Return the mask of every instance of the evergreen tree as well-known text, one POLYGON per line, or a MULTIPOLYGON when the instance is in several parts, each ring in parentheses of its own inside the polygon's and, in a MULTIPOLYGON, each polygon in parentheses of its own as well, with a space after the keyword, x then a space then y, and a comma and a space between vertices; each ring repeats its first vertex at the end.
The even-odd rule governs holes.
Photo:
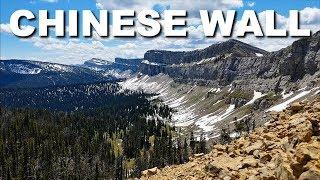
POLYGON ((190 143, 191 153, 194 154, 195 153, 195 149, 196 141, 195 141, 193 132, 191 132, 190 139, 190 143))

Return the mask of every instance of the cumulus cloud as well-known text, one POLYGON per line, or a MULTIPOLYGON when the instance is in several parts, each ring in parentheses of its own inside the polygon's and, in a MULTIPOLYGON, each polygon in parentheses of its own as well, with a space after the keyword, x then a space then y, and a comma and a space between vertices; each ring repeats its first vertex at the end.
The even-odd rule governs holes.
MULTIPOLYGON (((0 32, 2 33, 6 33, 13 34, 10 27, 10 25, 8 22, 7 24, 3 23, 4 24, 0 24, 0 32)), ((22 29, 25 29, 32 28, 32 26, 30 26, 20 25, 21 30, 22 29)))
POLYGON ((209 9, 223 9, 238 8, 243 6, 243 1, 241 0, 223 0, 219 1, 205 0, 164 0, 160 1, 156 0, 120 0, 122 1, 114 0, 96 0, 96 2, 100 4, 104 7, 108 9, 132 9, 136 10, 149 9, 153 8, 156 6, 161 9, 163 6, 165 10, 166 9, 170 8, 171 9, 176 9, 176 10, 180 9, 192 11, 192 10, 209 9))
POLYGON ((247 4, 250 8, 251 7, 255 6, 255 2, 251 1, 247 2, 247 4))
POLYGON ((307 24, 320 24, 320 9, 315 7, 308 7, 304 8, 304 9, 300 11, 300 18, 302 22, 302 23, 307 24))

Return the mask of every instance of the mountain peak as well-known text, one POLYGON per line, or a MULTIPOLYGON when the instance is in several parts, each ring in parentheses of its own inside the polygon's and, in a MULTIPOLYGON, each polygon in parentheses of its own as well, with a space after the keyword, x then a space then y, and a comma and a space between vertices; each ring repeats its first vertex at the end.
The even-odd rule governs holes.
POLYGON ((240 56, 255 56, 258 54, 264 55, 265 54, 269 52, 259 48, 243 42, 235 39, 230 39, 228 40, 220 43, 214 44, 208 47, 208 48, 213 49, 216 55, 228 54, 232 53, 236 53, 240 56))

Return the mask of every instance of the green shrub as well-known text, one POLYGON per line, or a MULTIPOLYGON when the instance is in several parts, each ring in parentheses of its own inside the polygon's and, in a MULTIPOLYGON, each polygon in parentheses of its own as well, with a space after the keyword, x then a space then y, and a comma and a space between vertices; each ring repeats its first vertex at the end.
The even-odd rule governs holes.
POLYGON ((231 100, 232 98, 239 99, 244 99, 248 100, 252 99, 253 95, 254 94, 250 91, 246 91, 236 90, 230 94, 229 97, 231 100))

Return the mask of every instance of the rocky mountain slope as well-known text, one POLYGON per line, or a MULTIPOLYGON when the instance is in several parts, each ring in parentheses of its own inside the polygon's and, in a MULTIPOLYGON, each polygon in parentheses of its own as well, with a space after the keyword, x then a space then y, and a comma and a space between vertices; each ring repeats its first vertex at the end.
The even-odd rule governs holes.
POLYGON ((116 79, 114 77, 108 76, 90 69, 76 66, 72 66, 53 63, 41 62, 37 61, 19 60, 0 60, 0 87, 10 88, 39 87, 43 87, 57 85, 64 85, 79 84, 96 82, 113 81, 116 79))
POLYGON ((181 52, 175 51, 153 50, 147 51, 144 56, 144 60, 147 60, 154 63, 170 65, 174 64, 189 63, 196 62, 201 60, 219 56, 225 54, 236 53, 240 56, 251 56, 262 55, 267 53, 267 51, 254 47, 250 45, 237 40, 232 39, 225 42, 221 43, 214 44, 204 49, 191 51, 181 52))
POLYGON ((295 41, 292 45, 275 52, 267 52, 239 41, 231 40, 213 45, 205 49, 186 52, 174 52, 153 50, 146 53, 139 69, 140 74, 121 83, 124 88, 135 90, 143 90, 152 93, 158 93, 158 97, 171 107, 178 111, 172 115, 172 122, 177 126, 191 128, 198 135, 205 133, 208 138, 215 138, 219 136, 219 130, 224 127, 232 127, 235 121, 241 121, 253 117, 262 117, 256 122, 258 126, 269 120, 268 112, 273 110, 281 111, 294 101, 319 97, 320 79, 320 31, 309 37, 295 41))
POLYGON ((272 113, 272 120, 261 127, 256 129, 251 133, 231 142, 230 144, 223 145, 217 144, 213 146, 213 150, 208 155, 199 154, 195 155, 188 163, 159 169, 155 168, 144 171, 142 179, 227 179, 231 180, 240 179, 248 179, 252 180, 261 179, 275 179, 292 180, 296 179, 303 180, 316 180, 320 179, 320 100, 319 96, 316 100, 309 102, 294 103, 284 111, 276 113, 272 113))
POLYGON ((148 51, 143 58, 147 63, 142 63, 140 67, 140 72, 149 75, 155 75, 161 73, 167 74, 176 81, 187 83, 195 83, 203 85, 216 85, 221 86, 232 85, 242 89, 246 89, 264 91, 274 90, 278 91, 282 89, 286 86, 304 78, 307 75, 313 76, 320 68, 320 55, 319 51, 320 45, 320 31, 308 38, 304 38, 294 42, 291 46, 275 52, 268 53, 265 51, 235 40, 231 40, 213 45, 205 49, 186 52, 148 51))

